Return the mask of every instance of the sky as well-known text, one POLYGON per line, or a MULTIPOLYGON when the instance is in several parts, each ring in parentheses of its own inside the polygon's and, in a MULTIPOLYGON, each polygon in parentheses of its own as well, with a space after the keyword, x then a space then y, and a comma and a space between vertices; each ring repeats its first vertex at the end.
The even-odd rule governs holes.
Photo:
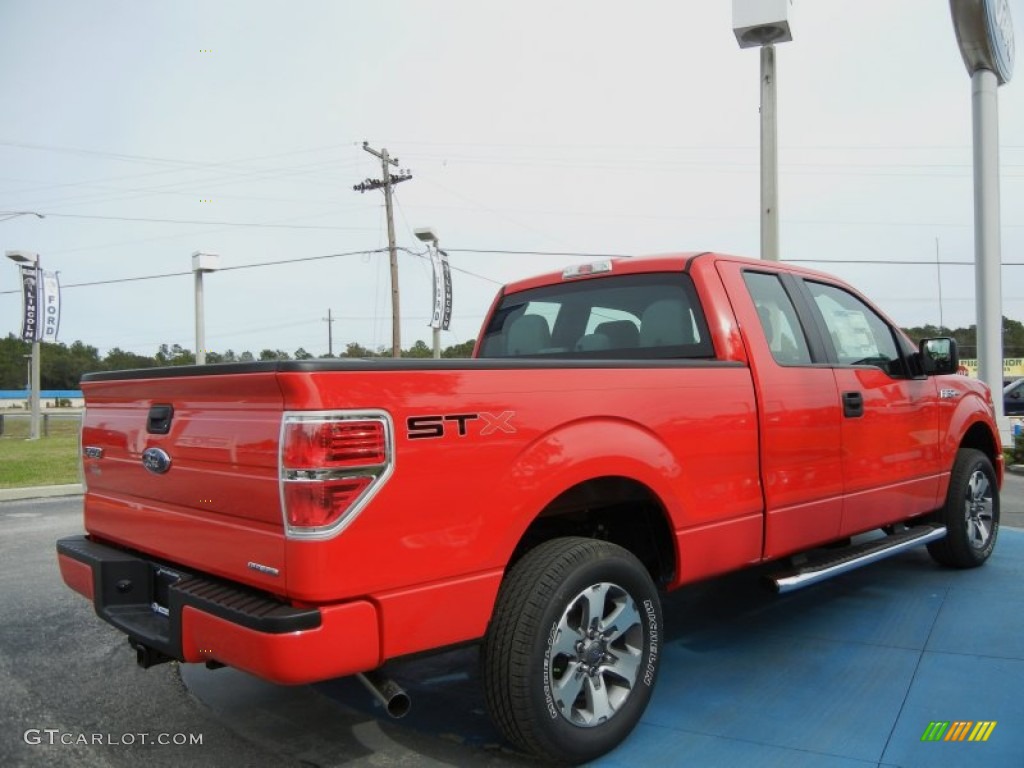
MULTIPOLYGON (((204 278, 208 349, 327 353, 330 309, 335 354, 348 342, 390 348, 390 291, 383 193, 353 191, 353 184, 381 176, 380 162, 361 147, 386 148, 413 177, 394 188, 403 346, 430 339, 431 269, 413 229, 433 227, 453 267, 453 319, 444 346, 473 339, 500 284, 607 254, 628 256, 707 249, 755 257, 759 254, 759 54, 737 47, 728 0, 689 0, 472 2, 461 0, 113 2, 109 0, 3 0, 0 11, 0 210, 44 213, 0 220, 0 247, 36 251, 64 285, 60 340, 151 355, 162 342, 195 349, 192 251, 220 253, 222 270, 204 278)), ((777 45, 781 255, 850 280, 903 327, 930 323, 956 327, 975 323, 970 79, 959 54, 947 0, 795 0, 789 12, 794 41, 777 45)), ((1024 321, 1024 85, 1021 73, 999 90, 1003 314, 1024 321)), ((0 335, 20 332, 21 302, 14 263, 0 262, 0 335)), ((1010 0, 1017 41, 1024 41, 1024 1, 1010 0)))

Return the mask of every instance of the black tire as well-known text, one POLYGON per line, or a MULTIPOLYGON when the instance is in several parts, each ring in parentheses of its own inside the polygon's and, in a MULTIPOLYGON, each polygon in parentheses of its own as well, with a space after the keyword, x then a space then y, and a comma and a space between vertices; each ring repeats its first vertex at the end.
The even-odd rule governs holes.
POLYGON ((582 538, 559 538, 537 546, 512 567, 502 584, 481 653, 485 697, 492 718, 510 741, 548 761, 577 763, 593 759, 616 747, 632 731, 650 700, 660 661, 662 634, 661 606, 655 586, 644 566, 627 550, 606 542, 582 538), (601 616, 590 620, 591 601, 600 602, 601 616), (581 634, 577 627, 591 627, 595 632, 581 634))
POLYGON ((955 460, 944 507, 936 514, 935 521, 947 527, 946 538, 927 544, 928 551, 935 561, 946 566, 958 568, 970 568, 982 565, 992 553, 998 536, 1000 513, 999 493, 994 470, 987 456, 978 449, 960 449, 955 460))

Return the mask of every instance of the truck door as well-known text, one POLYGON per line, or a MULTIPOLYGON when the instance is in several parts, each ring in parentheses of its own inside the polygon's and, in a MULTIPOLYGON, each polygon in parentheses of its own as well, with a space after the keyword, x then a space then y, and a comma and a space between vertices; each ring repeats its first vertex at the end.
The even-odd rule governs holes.
POLYGON ((841 449, 841 407, 833 373, 804 301, 795 305, 792 295, 800 291, 791 276, 746 268, 738 263, 720 261, 717 266, 732 300, 734 312, 740 324, 756 385, 760 439, 760 460, 765 506, 764 558, 774 558, 838 538, 841 526, 843 485, 841 449))
POLYGON ((935 509, 940 482, 938 395, 934 378, 915 377, 911 364, 909 345, 882 316, 854 294, 838 286, 809 279, 800 280, 823 327, 823 336, 834 364, 833 371, 841 403, 844 502, 841 533, 848 536, 935 509))

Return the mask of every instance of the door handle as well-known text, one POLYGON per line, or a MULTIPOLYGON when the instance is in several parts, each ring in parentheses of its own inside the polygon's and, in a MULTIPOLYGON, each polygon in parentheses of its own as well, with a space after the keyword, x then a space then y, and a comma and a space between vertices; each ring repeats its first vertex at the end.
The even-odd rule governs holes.
POLYGON ((854 418, 863 416, 864 412, 863 395, 859 392, 844 392, 842 395, 844 416, 854 418))

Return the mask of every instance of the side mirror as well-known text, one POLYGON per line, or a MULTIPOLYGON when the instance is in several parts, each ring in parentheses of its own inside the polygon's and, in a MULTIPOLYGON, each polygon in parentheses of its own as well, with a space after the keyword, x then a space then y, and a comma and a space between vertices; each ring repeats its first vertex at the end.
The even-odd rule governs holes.
POLYGON ((1020 399, 1022 395, 1021 390, 1018 388, 1011 392, 1008 396, 1012 399, 1020 399))
POLYGON ((922 339, 919 344, 919 353, 924 373, 929 376, 954 374, 958 372, 959 360, 956 341, 951 337, 922 339))

